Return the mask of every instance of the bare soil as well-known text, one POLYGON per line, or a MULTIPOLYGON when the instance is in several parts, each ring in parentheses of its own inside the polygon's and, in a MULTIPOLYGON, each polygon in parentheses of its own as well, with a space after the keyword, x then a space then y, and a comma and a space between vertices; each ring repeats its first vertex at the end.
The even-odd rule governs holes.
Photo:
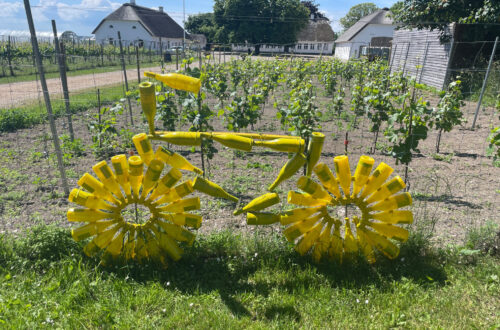
MULTIPOLYGON (((441 142, 441 154, 435 156, 435 144, 437 133, 433 131, 420 147, 421 153, 415 155, 410 167, 410 188, 414 201, 412 208, 415 215, 415 226, 433 232, 435 243, 442 246, 451 243, 462 243, 467 232, 490 221, 500 224, 500 171, 485 154, 490 127, 494 123, 499 124, 492 108, 481 112, 475 131, 469 130, 473 116, 474 104, 468 103, 464 110, 468 123, 443 135, 441 142)), ((70 205, 63 195, 47 123, 33 128, 0 135, 0 232, 22 232, 28 227, 40 222, 72 226, 67 222, 65 214, 70 205)), ((281 168, 288 159, 286 154, 256 148, 253 152, 241 155, 220 145, 216 145, 218 152, 207 167, 208 178, 240 198, 242 205, 265 192, 269 184, 273 182, 281 168)), ((232 211, 238 206, 233 203, 201 195, 203 222, 200 232, 228 229, 238 232, 242 230, 280 230, 278 225, 262 229, 247 226, 244 215, 233 216, 232 211)), ((70 188, 77 187, 76 181, 98 161, 90 150, 91 138, 86 126, 89 114, 95 113, 96 109, 89 109, 87 113, 74 117, 75 135, 82 140, 87 149, 85 156, 70 160, 66 167, 70 188)), ((339 129, 333 121, 322 122, 322 131, 326 137, 321 161, 333 166, 333 157, 344 153, 345 129, 339 129)), ((348 153, 352 169, 361 155, 368 153, 374 138, 368 131, 368 123, 362 122, 359 127, 348 132, 348 153)), ((265 107, 264 116, 253 131, 277 134, 286 134, 276 117, 271 100, 265 107)), ((395 174, 404 176, 404 166, 395 164, 395 160, 378 150, 374 156, 377 163, 384 161, 395 169, 395 174)), ((286 192, 295 188, 296 181, 300 175, 296 174, 292 179, 282 184, 277 190, 282 198, 282 208, 286 206, 286 192)), ((174 150, 179 151, 194 164, 201 168, 200 152, 190 152, 188 148, 173 146, 174 150)), ((129 127, 134 133, 147 132, 147 126, 142 119, 138 108, 134 108, 136 127, 129 127)), ((64 119, 58 119, 59 134, 67 131, 64 119)), ((213 123, 216 130, 224 130, 219 118, 215 118, 213 123)), ((326 103, 326 97, 318 97, 320 104, 326 103)), ((382 149, 385 141, 382 136, 379 140, 382 149)), ((117 150, 117 153, 129 152, 132 150, 117 150)), ((125 119, 121 118, 120 125, 125 126, 125 119)), ((216 103, 209 100, 211 107, 216 103)))

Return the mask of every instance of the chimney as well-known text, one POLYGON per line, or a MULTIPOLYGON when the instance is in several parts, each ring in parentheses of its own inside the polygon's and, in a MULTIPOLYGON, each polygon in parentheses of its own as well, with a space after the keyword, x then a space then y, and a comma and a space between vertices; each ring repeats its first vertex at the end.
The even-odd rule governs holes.
POLYGON ((163 13, 164 12, 163 7, 164 6, 159 6, 159 12, 163 13))
POLYGON ((135 5, 136 5, 136 1, 134 0, 130 0, 130 4, 135 5))

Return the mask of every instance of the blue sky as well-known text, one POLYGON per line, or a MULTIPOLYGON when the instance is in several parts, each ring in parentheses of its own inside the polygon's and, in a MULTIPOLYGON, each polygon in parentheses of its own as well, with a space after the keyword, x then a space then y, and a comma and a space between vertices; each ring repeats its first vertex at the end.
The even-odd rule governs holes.
MULTIPOLYGON (((58 27, 58 31, 72 30, 79 35, 91 35, 92 31, 103 18, 121 5, 125 1, 105 0, 30 0, 36 31, 43 35, 50 35, 51 27, 50 19, 55 19, 58 27)), ((24 8, 23 0, 0 0, 0 35, 6 35, 15 30, 14 34, 26 33, 28 29, 24 8)), ((333 0, 315 0, 319 7, 331 20, 334 31, 340 31, 338 20, 346 14, 350 7, 365 1, 333 0)), ((156 8, 163 6, 165 11, 181 25, 182 20, 183 4, 182 0, 136 0, 137 4, 145 7, 156 8)), ((212 11, 213 1, 191 0, 185 0, 186 15, 212 11)), ((374 0, 375 4, 380 7, 390 7, 397 0, 374 0)))

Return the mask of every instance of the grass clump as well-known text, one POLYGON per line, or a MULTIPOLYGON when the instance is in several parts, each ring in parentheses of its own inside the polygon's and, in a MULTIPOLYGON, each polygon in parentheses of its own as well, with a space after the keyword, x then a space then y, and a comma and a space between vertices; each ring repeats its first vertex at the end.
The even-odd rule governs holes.
POLYGON ((500 256, 500 226, 492 221, 488 221, 485 225, 473 229, 468 232, 466 238, 466 242, 465 246, 470 249, 477 250, 493 255, 500 256))
POLYGON ((14 244, 14 253, 22 262, 23 266, 39 268, 46 268, 53 263, 72 256, 80 256, 82 252, 82 246, 73 240, 70 233, 67 228, 63 228, 55 225, 38 225, 29 229, 27 235, 14 244))

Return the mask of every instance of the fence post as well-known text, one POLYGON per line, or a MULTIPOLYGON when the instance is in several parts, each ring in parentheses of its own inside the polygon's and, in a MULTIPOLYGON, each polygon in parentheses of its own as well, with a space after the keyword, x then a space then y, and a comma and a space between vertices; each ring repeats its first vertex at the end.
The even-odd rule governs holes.
POLYGON ((471 129, 474 129, 482 101, 486 87, 493 60, 495 55, 496 50, 499 38, 497 35, 490 58, 486 73, 484 78, 482 87, 475 114, 473 122, 471 129))
POLYGON ((103 45, 101 42, 100 47, 100 52, 101 62, 101 66, 104 67, 104 54, 103 45))
POLYGON ((138 46, 135 46, 136 54, 137 71, 138 78, 138 82, 140 85, 141 81, 140 69, 139 54, 139 50, 138 46))
POLYGON ((429 43, 430 43, 429 40, 426 44, 426 47, 424 53, 424 57, 420 74, 418 82, 421 83, 422 76, 424 71, 426 61, 428 53, 429 43))
POLYGON ((199 55, 199 68, 201 72, 202 64, 202 59, 201 44, 200 47, 198 51, 199 55))
POLYGON ((69 189, 64 167, 62 157, 58 136, 54 119, 48 90, 46 82, 41 59, 38 46, 38 42, 36 38, 36 34, 33 21, 29 0, 24 0, 24 5, 28 22, 30 32, 34 55, 36 62, 42 88, 50 125, 54 146, 56 152, 59 171, 61 176, 62 183, 65 195, 69 196, 69 189))
POLYGON ((395 56, 396 58, 396 54, 398 45, 397 43, 394 49, 394 52, 392 52, 393 49, 391 44, 391 48, 390 59, 389 69, 390 71, 388 72, 392 72, 392 68, 394 61, 395 56))
MULTIPOLYGON (((101 115, 101 106, 100 93, 100 89, 97 89, 97 93, 98 111, 98 120, 99 130, 101 130, 101 120, 102 122, 101 115)), ((99 134, 98 137, 98 143, 100 149, 102 146, 101 138, 101 134, 99 134)))
POLYGON ((403 68, 403 76, 405 75, 405 71, 406 67, 407 59, 410 47, 410 42, 408 42, 408 46, 406 52, 403 68))
MULTIPOLYGON (((118 35, 120 52, 120 58, 122 66, 122 70, 123 70, 126 92, 130 91, 129 90, 128 81, 127 77, 125 61, 123 52, 123 48, 122 43, 120 31, 118 31, 118 35)), ((127 94, 126 96, 128 102, 131 125, 134 126, 132 111, 130 99, 127 94)))
POLYGON ((74 141, 74 133, 71 114, 69 95, 66 72, 65 61, 61 50, 59 44, 59 40, 58 40, 56 24, 55 20, 51 20, 54 35, 54 39, 56 55, 59 66, 60 77, 63 91, 64 100, 69 132, 71 141, 74 141))
POLYGON ((163 73, 164 65, 163 48, 162 40, 160 36, 159 38, 160 54, 161 70, 163 73))
POLYGON ((178 68, 179 66, 179 57, 178 50, 176 47, 176 71, 180 68, 178 68))
POLYGON ((11 37, 9 34, 8 38, 7 49, 7 57, 10 73, 11 76, 14 76, 14 74, 11 59, 11 37))

